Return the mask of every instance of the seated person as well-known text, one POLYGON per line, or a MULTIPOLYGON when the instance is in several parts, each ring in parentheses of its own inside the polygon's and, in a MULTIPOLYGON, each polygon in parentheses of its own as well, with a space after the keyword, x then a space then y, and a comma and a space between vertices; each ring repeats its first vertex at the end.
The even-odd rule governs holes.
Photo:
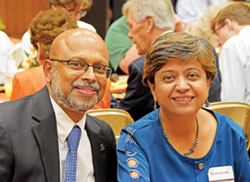
POLYGON ((201 182, 216 181, 250 181, 250 166, 246 148, 246 142, 243 128, 227 116, 202 108, 207 99, 210 85, 216 73, 215 59, 213 55, 213 48, 206 40, 186 33, 168 33, 160 36, 152 45, 147 53, 144 66, 143 83, 150 87, 152 93, 155 101, 159 104, 160 108, 150 113, 134 123, 122 129, 117 148, 118 152, 118 181, 135 181, 152 182, 150 181, 161 182, 167 181, 174 182, 186 182, 197 181, 201 182))
POLYGON ((247 0, 227 0, 227 1, 220 4, 215 5, 208 7, 208 8, 204 13, 202 17, 200 18, 198 22, 194 27, 191 33, 194 35, 199 36, 201 36, 211 43, 216 49, 218 46, 217 36, 213 34, 213 32, 210 27, 211 27, 211 23, 212 19, 216 16, 219 11, 225 7, 233 3, 234 2, 242 1, 243 2, 247 0))
POLYGON ((244 102, 250 104, 250 40, 250 8, 249 3, 241 2, 237 2, 229 5, 222 9, 212 21, 211 23, 213 32, 218 36, 219 40, 219 45, 222 46, 219 58, 219 66, 221 73, 221 101, 235 101, 244 102))
POLYGON ((8 36, 5 32, 1 31, 0 32, 0 85, 3 85, 7 78, 8 79, 12 79, 14 74, 18 71, 17 67, 16 62, 11 53, 13 46, 13 44, 8 36))
POLYGON ((37 59, 39 62, 40 66, 34 67, 18 73, 14 76, 12 84, 12 91, 10 99, 12 101, 20 98, 34 93, 42 88, 46 85, 46 81, 44 75, 42 66, 45 60, 49 58, 50 47, 53 41, 58 35, 66 30, 70 29, 77 28, 76 21, 66 12, 60 9, 54 10, 50 9, 45 11, 40 11, 32 20, 30 29, 31 35, 31 41, 33 45, 37 50, 37 59))
POLYGON ((176 11, 183 21, 183 26, 184 24, 183 30, 188 31, 192 31, 193 27, 196 25, 197 21, 201 18, 203 14, 209 6, 216 5, 224 2, 227 0, 199 0, 201 1, 193 0, 178 0, 176 4, 176 11))
MULTIPOLYGON (((59 8, 62 9, 70 14, 77 22, 78 27, 81 28, 86 28, 96 32, 95 28, 91 25, 87 23, 80 20, 83 16, 84 17, 91 8, 92 6, 92 0, 49 0, 50 5, 51 9, 55 9, 54 10, 59 8)), ((30 54, 34 48, 30 41, 30 31, 26 31, 22 38, 22 44, 24 51, 25 51, 30 54)))
MULTIPOLYGON (((52 10, 54 9, 50 9, 45 11, 41 11, 32 21, 30 30, 31 32, 31 41, 33 45, 37 50, 37 58, 40 62, 40 66, 28 69, 22 72, 17 73, 14 77, 12 87, 12 91, 11 95, 10 100, 15 100, 22 97, 32 94, 44 87, 46 83, 42 67, 43 62, 48 58, 50 50, 50 46, 53 41, 58 35, 66 30, 75 28, 77 27, 76 22, 68 13, 60 9, 52 10), (49 23, 52 26, 48 26, 49 23)), ((107 85, 105 94, 103 100, 93 107, 92 109, 103 108, 110 108, 110 93, 109 89, 110 85, 110 80, 109 78, 107 85)))
POLYGON ((126 22, 127 19, 126 16, 122 16, 114 22, 112 23, 107 32, 105 38, 105 43, 107 46, 109 53, 110 65, 114 71, 118 73, 119 74, 128 74, 128 65, 133 61, 139 57, 136 47, 128 37, 129 28, 126 22))

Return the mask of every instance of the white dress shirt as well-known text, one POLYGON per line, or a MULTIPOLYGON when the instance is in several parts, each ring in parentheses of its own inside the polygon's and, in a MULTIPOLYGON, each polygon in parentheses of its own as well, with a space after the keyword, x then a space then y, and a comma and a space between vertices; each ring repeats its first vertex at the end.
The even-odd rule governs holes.
POLYGON ((12 55, 12 50, 14 46, 12 42, 10 40, 6 33, 0 31, 0 84, 3 84, 6 80, 7 78, 12 79, 14 75, 17 71, 18 70, 17 67, 16 62, 12 55))
POLYGON ((76 178, 78 182, 93 182, 95 181, 94 176, 94 172, 90 142, 86 131, 85 128, 86 119, 86 115, 84 115, 82 119, 78 122, 76 123, 68 117, 68 115, 59 107, 55 101, 51 98, 52 105, 56 116, 57 129, 58 135, 59 150, 60 166, 60 182, 64 182, 65 180, 65 165, 66 157, 68 152, 68 148, 66 139, 69 134, 74 126, 76 125, 80 127, 81 129, 81 135, 78 148, 77 161, 77 174, 76 178))
POLYGON ((236 101, 245 102, 250 104, 250 26, 247 26, 240 31, 240 33, 232 37, 226 41, 221 50, 219 58, 219 66, 221 73, 221 80, 222 78, 221 87, 221 101, 236 101))
POLYGON ((212 5, 216 5, 227 1, 225 0, 178 0, 176 4, 176 9, 177 13, 181 18, 184 21, 197 20, 201 18, 207 8, 212 5))

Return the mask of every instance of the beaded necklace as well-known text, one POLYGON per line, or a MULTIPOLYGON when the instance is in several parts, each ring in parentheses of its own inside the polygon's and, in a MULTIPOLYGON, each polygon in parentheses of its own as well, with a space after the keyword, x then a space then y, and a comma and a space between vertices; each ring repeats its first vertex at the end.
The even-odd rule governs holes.
MULTIPOLYGON (((192 148, 190 148, 188 152, 183 154, 185 157, 186 157, 192 153, 193 153, 195 149, 198 144, 199 129, 199 121, 197 115, 196 118, 196 123, 197 129, 196 134, 196 138, 193 144, 192 148)), ((167 140, 168 140, 168 137, 164 130, 163 131, 163 132, 167 140)), ((159 116, 159 119, 162 126, 163 126, 160 118, 160 114, 159 116)))

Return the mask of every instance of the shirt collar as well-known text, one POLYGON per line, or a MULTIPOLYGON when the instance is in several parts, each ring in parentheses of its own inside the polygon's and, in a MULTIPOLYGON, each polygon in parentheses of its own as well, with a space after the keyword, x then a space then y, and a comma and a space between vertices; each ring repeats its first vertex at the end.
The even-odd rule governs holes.
POLYGON ((74 126, 76 125, 80 127, 82 131, 85 130, 86 116, 86 114, 84 114, 84 115, 81 120, 80 120, 76 123, 66 114, 58 104, 54 101, 52 97, 50 97, 51 102, 55 113, 56 118, 56 122, 57 126, 58 137, 60 141, 60 142, 64 143, 65 142, 67 137, 71 131, 74 126))
POLYGON ((160 35, 163 35, 169 33, 173 33, 175 31, 171 30, 168 30, 164 32, 160 35))

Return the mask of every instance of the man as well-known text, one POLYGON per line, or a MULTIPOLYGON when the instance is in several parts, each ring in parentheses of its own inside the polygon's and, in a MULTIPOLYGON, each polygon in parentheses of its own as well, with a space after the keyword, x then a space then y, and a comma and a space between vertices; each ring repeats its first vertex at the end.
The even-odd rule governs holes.
POLYGON ((220 11, 217 15, 212 21, 211 27, 214 33, 218 36, 219 40, 219 45, 222 46, 221 52, 219 58, 219 66, 221 73, 221 77, 222 81, 221 86, 221 101, 236 101, 245 102, 250 104, 250 40, 250 8, 248 4, 243 2, 241 3, 236 3, 229 5, 220 11))
POLYGON ((110 182, 117 181, 116 176, 116 171, 117 163, 116 159, 115 138, 110 126, 104 122, 85 114, 88 110, 101 100, 105 92, 106 80, 109 76, 111 70, 108 66, 108 52, 104 42, 99 35, 92 31, 85 29, 72 29, 61 34, 53 41, 50 54, 50 60, 46 60, 43 67, 44 69, 47 86, 33 95, 11 102, 7 102, 0 105, 0 182, 19 181, 52 182, 67 181, 110 182))
POLYGON ((241 1, 243 2, 247 0, 226 0, 228 1, 218 4, 209 6, 204 13, 197 23, 194 27, 191 33, 192 34, 197 36, 201 36, 207 40, 211 44, 215 47, 217 48, 218 46, 217 36, 213 34, 213 32, 211 29, 211 20, 216 16, 218 12, 227 6, 235 2, 241 1))
POLYGON ((112 107, 126 110, 130 113, 134 120, 138 120, 140 118, 150 112, 154 109, 154 100, 151 93, 149 88, 143 85, 142 82, 144 59, 144 55, 147 51, 155 39, 159 37, 162 34, 175 29, 175 16, 173 8, 170 0, 128 0, 123 6, 122 10, 124 15, 127 16, 127 23, 129 27, 129 31, 128 36, 132 40, 136 47, 139 55, 141 55, 141 57, 131 63, 128 68, 129 72, 128 85, 125 98, 120 101, 121 102, 114 103, 110 106, 112 107))
MULTIPOLYGON (((31 37, 31 42, 33 46, 37 51, 37 59, 40 66, 31 68, 26 70, 22 72, 19 72, 14 76, 12 84, 12 92, 10 97, 10 101, 18 99, 25 96, 33 94, 42 88, 46 85, 46 83, 42 66, 45 60, 49 58, 50 47, 54 39, 61 33, 65 31, 70 29, 77 28, 76 20, 67 12, 59 8, 55 9, 49 9, 44 11, 40 11, 32 20, 30 30, 31 37), (63 23, 57 23, 61 21, 63 23)), ((108 81, 107 85, 106 92, 101 102, 100 102, 91 109, 106 108, 110 108, 110 101, 111 99, 109 91, 109 87, 110 81, 108 81)))

